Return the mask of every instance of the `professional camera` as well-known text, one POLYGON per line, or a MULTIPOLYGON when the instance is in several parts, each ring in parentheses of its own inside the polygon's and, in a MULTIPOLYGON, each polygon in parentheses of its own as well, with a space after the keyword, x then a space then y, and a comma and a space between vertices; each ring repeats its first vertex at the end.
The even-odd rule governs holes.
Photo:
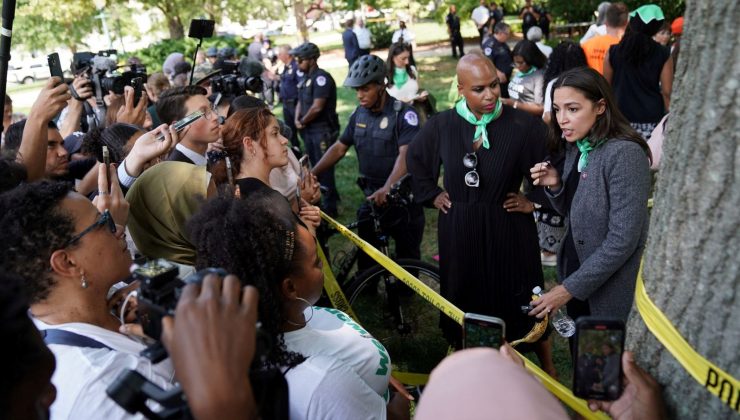
POLYGON ((248 91, 255 93, 260 93, 263 89, 263 82, 261 76, 263 69, 261 64, 252 60, 245 59, 240 62, 226 61, 220 59, 215 67, 221 70, 221 74, 215 76, 211 79, 210 84, 212 93, 221 93, 225 96, 238 96, 243 95, 248 91))
MULTIPOLYGON (((137 317, 145 334, 156 341, 140 354, 157 363, 167 357, 166 350, 160 341, 162 330, 162 317, 175 315, 175 308, 185 286, 189 284, 200 284, 208 274, 215 274, 224 278, 228 272, 219 268, 207 268, 180 279, 178 266, 163 259, 150 261, 134 269, 132 273, 132 280, 140 280, 140 285, 137 294, 137 317)), ((107 389, 106 393, 119 405, 131 414, 140 413, 150 419, 187 419, 191 418, 186 399, 180 387, 165 391, 134 370, 125 369, 107 389), (162 410, 155 412, 147 404, 148 401, 155 401, 162 410)), ((255 357, 250 372, 250 380, 262 419, 288 419, 288 394, 287 383, 279 369, 266 369, 262 367, 272 346, 271 338, 260 327, 258 322, 257 327, 255 357)))
POLYGON ((94 86, 96 101, 104 106, 103 97, 111 92, 121 95, 124 91, 125 86, 132 86, 133 79, 138 78, 142 78, 141 83, 146 82, 147 78, 146 66, 133 64, 129 66, 129 71, 118 72, 120 67, 111 56, 115 56, 118 50, 104 50, 95 54, 91 52, 81 52, 73 54, 73 59, 71 67, 72 72, 76 74, 87 74, 94 86))

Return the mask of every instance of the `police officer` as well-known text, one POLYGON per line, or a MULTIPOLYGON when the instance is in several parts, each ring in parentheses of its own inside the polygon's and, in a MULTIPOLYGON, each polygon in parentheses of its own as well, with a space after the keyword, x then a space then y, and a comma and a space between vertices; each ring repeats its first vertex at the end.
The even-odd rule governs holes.
POLYGON ((285 65, 280 76, 279 98, 283 105, 283 115, 285 123, 291 128, 292 132, 290 139, 292 147, 300 151, 300 143, 298 139, 298 132, 295 125, 295 112, 298 96, 298 85, 302 79, 303 73, 298 69, 298 65, 296 61, 290 54, 290 46, 284 45, 279 48, 278 55, 278 59, 285 65))
MULTIPOLYGON (((415 110, 390 96, 386 91, 386 68, 382 59, 374 55, 365 55, 356 60, 353 64, 343 86, 355 88, 359 105, 349 118, 348 124, 338 142, 332 145, 312 171, 317 175, 334 166, 347 152, 350 146, 355 146, 359 163, 360 184, 367 199, 358 210, 359 235, 371 243, 375 242, 373 221, 367 219, 373 202, 378 207, 384 207, 391 186, 406 174, 406 153, 408 145, 419 131, 419 119, 415 110)), ((424 214, 420 205, 412 204, 406 208, 389 208, 384 211, 384 220, 398 220, 400 216, 404 221, 384 228, 395 240, 397 258, 418 258, 424 226, 424 214)), ((373 262, 363 252, 358 263, 360 269, 366 268, 373 262)))
MULTIPOLYGON (((304 73, 304 77, 298 86, 298 102, 296 106, 294 122, 303 139, 310 162, 315 166, 324 153, 336 140, 339 134, 339 123, 336 111, 336 85, 331 75, 318 67, 317 62, 320 52, 315 44, 308 42, 290 51, 291 55, 295 57, 299 70, 304 73)), ((323 196, 323 208, 326 213, 333 216, 337 216, 337 204, 339 197, 336 186, 333 166, 323 172, 318 178, 321 185, 328 189, 323 196)))

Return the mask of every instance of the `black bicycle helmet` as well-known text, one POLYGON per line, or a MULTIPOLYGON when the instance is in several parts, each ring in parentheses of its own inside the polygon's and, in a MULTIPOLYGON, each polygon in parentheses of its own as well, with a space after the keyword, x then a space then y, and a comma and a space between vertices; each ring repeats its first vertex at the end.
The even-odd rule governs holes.
POLYGON ((290 50, 289 54, 297 58, 306 59, 317 59, 320 55, 320 51, 316 44, 309 42, 307 42, 295 48, 290 50))
POLYGON ((356 88, 363 86, 371 82, 375 82, 381 84, 385 84, 386 70, 384 61, 379 57, 375 55, 364 55, 356 60, 352 65, 349 71, 348 75, 343 84, 345 87, 356 88))

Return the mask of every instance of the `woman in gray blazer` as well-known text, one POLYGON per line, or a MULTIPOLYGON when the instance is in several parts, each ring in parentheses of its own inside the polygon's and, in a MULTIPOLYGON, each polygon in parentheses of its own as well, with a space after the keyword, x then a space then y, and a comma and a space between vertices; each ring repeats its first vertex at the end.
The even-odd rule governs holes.
POLYGON ((529 313, 540 318, 568 303, 568 311, 573 318, 588 314, 626 320, 633 302, 636 278, 647 235, 648 225, 647 203, 650 187, 650 152, 647 143, 629 124, 616 106, 608 83, 598 72, 586 67, 579 67, 561 74, 553 86, 551 131, 554 143, 560 151, 565 153, 564 167, 559 171, 548 162, 537 163, 531 170, 535 185, 545 186, 547 196, 557 211, 568 216, 569 224, 558 259, 558 272, 561 283, 532 304, 535 308, 529 313))

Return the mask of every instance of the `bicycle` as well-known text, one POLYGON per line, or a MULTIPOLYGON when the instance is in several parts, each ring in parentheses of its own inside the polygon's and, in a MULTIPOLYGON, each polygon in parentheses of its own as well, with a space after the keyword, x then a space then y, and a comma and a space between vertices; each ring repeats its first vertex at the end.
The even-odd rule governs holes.
MULTIPOLYGON (((334 273, 361 325, 386 347, 397 370, 408 372, 428 372, 447 355, 448 345, 439 328, 440 311, 426 300, 414 292, 378 263, 349 277, 361 250, 355 245, 349 252, 340 252, 334 259, 334 273)), ((393 207, 406 210, 413 198, 410 189, 410 180, 406 176, 393 185, 389 193, 387 206, 380 208, 373 205, 368 219, 373 221, 374 233, 379 243, 378 250, 395 261, 402 267, 439 294, 440 286, 439 270, 435 265, 416 259, 395 259, 390 250, 390 239, 384 230, 396 223, 408 222, 408 217, 389 221, 385 217, 393 207)), ((348 223, 347 229, 354 229, 366 219, 348 223)))

